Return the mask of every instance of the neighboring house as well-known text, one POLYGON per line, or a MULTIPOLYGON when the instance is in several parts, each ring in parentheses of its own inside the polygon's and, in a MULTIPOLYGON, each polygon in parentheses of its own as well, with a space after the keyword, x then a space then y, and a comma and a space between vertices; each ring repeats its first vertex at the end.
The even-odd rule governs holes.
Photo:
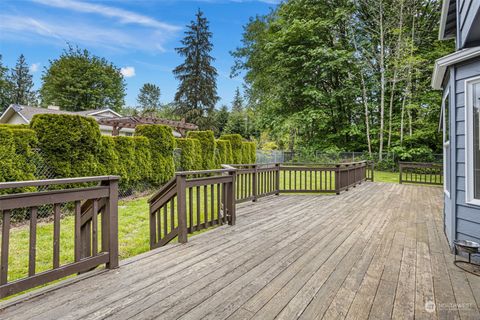
POLYGON ((466 239, 480 242, 480 0, 444 0, 443 3, 439 36, 441 40, 454 38, 456 42, 456 52, 436 60, 431 87, 438 90, 443 90, 442 111, 441 117, 443 126, 444 146, 444 216, 445 232, 451 247, 455 239, 466 239))
MULTIPOLYGON (((56 106, 50 106, 46 108, 18 105, 10 105, 0 117, 0 124, 29 124, 35 114, 68 114, 86 116, 90 116, 96 119, 96 120, 108 118, 121 118, 122 116, 116 112, 108 108, 104 109, 73 112, 61 110, 56 106)), ((110 126, 100 125, 100 130, 103 135, 112 135, 113 128, 110 126)), ((135 130, 130 128, 122 128, 119 133, 121 135, 132 136, 135 130)))

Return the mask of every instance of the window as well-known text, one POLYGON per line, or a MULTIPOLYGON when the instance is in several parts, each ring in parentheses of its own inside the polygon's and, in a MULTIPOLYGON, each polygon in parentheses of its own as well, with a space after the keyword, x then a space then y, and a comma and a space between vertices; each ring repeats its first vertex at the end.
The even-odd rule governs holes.
POLYGON ((449 92, 449 88, 447 87, 444 93, 442 100, 442 116, 441 120, 443 125, 443 161, 444 171, 443 169, 444 175, 444 191, 447 196, 450 197, 450 175, 451 169, 450 162, 450 129, 449 131, 450 124, 450 120, 449 116, 450 112, 449 108, 450 104, 449 101, 450 97, 449 92))
POLYGON ((466 202, 471 204, 480 205, 480 77, 476 77, 465 81, 465 117, 466 133, 465 131, 466 143, 465 147, 466 149, 466 202))

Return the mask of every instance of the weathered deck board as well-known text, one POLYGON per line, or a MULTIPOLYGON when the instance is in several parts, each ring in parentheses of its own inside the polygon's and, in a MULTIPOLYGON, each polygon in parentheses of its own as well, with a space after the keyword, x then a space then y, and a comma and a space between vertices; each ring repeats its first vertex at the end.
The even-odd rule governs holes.
POLYGON ((480 278, 466 274, 452 264, 453 259, 443 233, 441 188, 377 183, 367 183, 337 196, 285 195, 263 199, 256 203, 245 203, 238 208, 237 225, 223 226, 194 237, 185 245, 170 245, 125 261, 119 269, 105 272, 67 285, 59 284, 40 295, 29 294, 28 299, 0 310, 0 319, 286 319, 370 319, 452 318, 473 319, 479 318, 480 278), (426 311, 425 304, 431 300, 437 305, 433 312, 426 311))

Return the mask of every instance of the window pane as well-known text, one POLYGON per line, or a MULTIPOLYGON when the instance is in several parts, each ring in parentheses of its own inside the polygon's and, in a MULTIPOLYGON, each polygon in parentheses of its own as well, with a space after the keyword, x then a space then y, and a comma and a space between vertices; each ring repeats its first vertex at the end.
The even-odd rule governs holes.
POLYGON ((472 88, 473 90, 472 94, 473 100, 472 102, 473 106, 473 122, 474 120, 473 129, 473 140, 474 172, 474 199, 480 199, 480 136, 480 114, 479 116, 480 108, 480 83, 475 83, 472 88))

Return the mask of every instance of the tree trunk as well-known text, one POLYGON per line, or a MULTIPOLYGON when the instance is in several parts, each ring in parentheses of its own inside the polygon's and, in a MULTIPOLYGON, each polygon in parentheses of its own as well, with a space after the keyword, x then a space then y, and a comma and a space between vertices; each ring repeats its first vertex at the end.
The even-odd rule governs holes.
POLYGON ((383 157, 382 157, 384 138, 384 118, 385 96, 385 65, 384 61, 385 57, 384 44, 384 36, 383 13, 383 4, 380 0, 379 22, 380 34, 380 72, 381 80, 380 115, 380 125, 379 148, 379 160, 381 161, 383 157))
POLYGON ((403 15, 404 1, 400 0, 400 5, 399 28, 399 33, 398 40, 396 48, 396 59, 394 65, 394 72, 391 91, 389 109, 389 118, 388 141, 387 148, 389 151, 391 146, 392 128, 393 106, 396 86, 398 74, 398 64, 401 56, 402 44, 401 46, 402 41, 403 29, 403 15))

